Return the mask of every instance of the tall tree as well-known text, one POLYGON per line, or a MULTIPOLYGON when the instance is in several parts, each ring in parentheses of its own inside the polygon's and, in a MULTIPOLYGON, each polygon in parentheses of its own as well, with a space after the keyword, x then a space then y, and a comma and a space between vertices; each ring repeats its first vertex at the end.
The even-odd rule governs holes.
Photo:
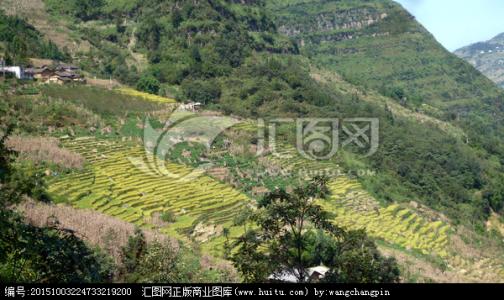
MULTIPOLYGON (((246 282, 261 282, 267 280, 270 275, 281 280, 282 275, 295 276, 298 282, 309 281, 308 268, 313 267, 316 256, 320 254, 312 249, 314 232, 322 232, 324 239, 329 240, 334 247, 324 247, 325 252, 320 261, 326 263, 330 269, 328 278, 335 281, 348 282, 383 282, 398 281, 397 267, 394 261, 390 261, 391 276, 371 276, 370 272, 361 272, 362 277, 346 275, 354 269, 370 270, 369 264, 384 260, 377 251, 373 251, 374 243, 367 239, 365 244, 356 242, 356 232, 347 232, 330 222, 330 215, 317 204, 317 199, 326 197, 329 193, 326 185, 328 180, 324 177, 317 177, 307 184, 299 187, 290 193, 280 189, 267 194, 259 203, 259 207, 247 220, 255 225, 245 228, 245 233, 235 241, 233 246, 237 248, 232 257, 235 266, 241 273, 246 282), (341 262, 335 258, 341 254, 348 259, 345 268, 341 267, 341 262), (353 251, 359 254, 360 247, 373 255, 355 255, 353 251)), ((376 271, 376 267, 371 270, 376 271)))

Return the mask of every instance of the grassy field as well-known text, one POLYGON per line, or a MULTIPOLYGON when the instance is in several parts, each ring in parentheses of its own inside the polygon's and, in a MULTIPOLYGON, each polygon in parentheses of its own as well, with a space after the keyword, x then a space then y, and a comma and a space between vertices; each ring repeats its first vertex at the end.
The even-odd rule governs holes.
MULTIPOLYGON (((64 86, 54 85, 45 85, 41 87, 42 94, 49 97, 59 99, 81 105, 100 115, 123 115, 127 113, 144 113, 161 110, 166 108, 168 102, 164 103, 159 101, 153 101, 145 96, 145 93, 137 92, 128 94, 118 89, 114 90, 110 90, 98 87, 81 85, 64 86)), ((170 101, 167 97, 165 101, 170 101)), ((155 97, 154 95, 146 94, 155 97)))

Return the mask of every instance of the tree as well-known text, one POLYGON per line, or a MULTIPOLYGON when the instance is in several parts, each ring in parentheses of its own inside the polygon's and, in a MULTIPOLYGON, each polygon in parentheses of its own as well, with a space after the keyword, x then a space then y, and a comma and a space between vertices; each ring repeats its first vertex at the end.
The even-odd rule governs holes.
POLYGON ((142 44, 150 50, 156 50, 159 46, 161 39, 163 28, 156 19, 149 18, 144 22, 142 22, 136 34, 137 37, 142 44))
POLYGON ((7 48, 8 55, 11 56, 14 64, 23 64, 27 62, 27 58, 28 46, 26 42, 26 41, 22 35, 18 36, 15 36, 12 41, 13 42, 8 43, 7 48))
POLYGON ((318 262, 331 267, 331 269, 322 280, 323 282, 336 283, 387 283, 398 282, 400 273, 394 258, 383 258, 373 241, 369 239, 363 230, 345 232, 343 241, 336 241, 329 239, 325 239, 327 244, 315 242, 316 247, 321 255, 318 262))
POLYGON ((147 282, 161 283, 174 282, 179 282, 179 277, 182 272, 179 267, 179 255, 176 250, 174 250, 172 246, 167 243, 163 244, 156 242, 149 246, 145 254, 141 258, 140 264, 138 266, 138 270, 140 277, 140 281, 147 282))
MULTIPOLYGON (((0 181, 3 186, 8 179, 12 172, 11 164, 12 164, 15 153, 12 149, 8 148, 6 144, 7 139, 14 128, 12 126, 8 126, 5 130, 6 130, 5 134, 0 138, 0 181)), ((8 198, 2 197, 0 201, 4 201, 8 198)), ((1 203, 3 207, 6 203, 1 203)), ((4 191, 4 189, 1 190, 4 191)))
POLYGON ((201 53, 200 52, 198 47, 197 46, 193 46, 192 48, 191 46, 191 59, 196 63, 201 63, 202 61, 201 53))
POLYGON ((13 130, 13 126, 11 125, 5 129, 4 135, 0 139, 0 204, 3 209, 10 205, 18 203, 22 200, 23 195, 32 196, 36 198, 43 196, 45 187, 45 185, 42 174, 38 169, 28 163, 20 164, 24 168, 15 168, 14 163, 18 153, 7 147, 6 142, 8 138, 13 130))
POLYGON ((73 2, 73 7, 74 15, 79 18, 85 21, 93 19, 100 15, 101 9, 105 4, 105 0, 78 0, 73 2))
POLYGON ((485 199, 492 210, 499 213, 504 209, 504 176, 500 174, 495 176, 496 178, 491 181, 487 188, 483 193, 483 199, 485 199))
POLYGON ((110 282, 113 274, 113 265, 109 257, 98 251, 91 249, 71 231, 54 226, 38 228, 28 224, 18 215, 11 211, 1 211, 0 254, 0 281, 5 282, 57 283, 63 283, 110 282))
MULTIPOLYGON (((319 262, 325 262, 331 270, 330 274, 338 274, 337 278, 331 275, 327 280, 336 279, 341 282, 390 282, 397 281, 397 277, 389 276, 377 276, 368 272, 361 272, 356 276, 351 276, 351 271, 355 269, 361 269, 377 271, 377 268, 372 268, 368 265, 377 266, 373 261, 383 262, 377 251, 373 251, 374 244, 369 240, 365 243, 356 243, 356 234, 352 232, 348 233, 330 222, 330 215, 318 205, 316 199, 326 197, 329 192, 327 188, 327 177, 315 177, 311 182, 297 188, 290 194, 281 189, 269 193, 260 201, 258 209, 249 216, 248 221, 256 224, 250 228, 245 227, 245 233, 234 242, 233 246, 238 247, 231 258, 235 266, 242 275, 246 282, 261 282, 266 280, 269 275, 279 278, 283 274, 287 273, 296 277, 298 282, 304 282, 308 280, 308 268, 313 266, 316 262, 317 251, 308 251, 314 246, 313 237, 316 232, 320 232, 332 247, 324 246, 324 251, 328 251, 319 262), (340 254, 346 254, 342 258, 351 258, 344 264, 339 260, 340 254), (360 254, 359 249, 365 249, 364 253, 373 255, 349 255, 355 253, 360 254)), ((391 269, 397 270, 394 261, 389 264, 391 269)))
POLYGON ((224 246, 224 258, 228 259, 227 258, 229 257, 230 253, 229 241, 230 231, 228 227, 224 227, 226 228, 223 228, 223 232, 222 233, 225 239, 224 246))
POLYGON ((131 278, 136 276, 135 272, 140 265, 140 262, 147 249, 147 243, 144 235, 142 231, 138 228, 136 228, 133 236, 129 236, 127 244, 121 249, 121 258, 122 268, 120 272, 122 276, 127 278, 128 281, 135 281, 137 278, 131 278))
POLYGON ((179 243, 169 240, 162 242, 157 241, 147 244, 141 231, 137 230, 134 236, 130 237, 128 243, 122 250, 122 267, 120 279, 126 282, 141 283, 139 282, 161 283, 184 282, 201 282, 220 281, 230 277, 227 270, 216 267, 211 267, 207 269, 202 266, 201 259, 198 252, 179 243))
POLYGON ((143 75, 139 80, 137 83, 136 88, 140 91, 142 91, 153 94, 157 94, 160 88, 160 83, 154 76, 150 75, 143 75))

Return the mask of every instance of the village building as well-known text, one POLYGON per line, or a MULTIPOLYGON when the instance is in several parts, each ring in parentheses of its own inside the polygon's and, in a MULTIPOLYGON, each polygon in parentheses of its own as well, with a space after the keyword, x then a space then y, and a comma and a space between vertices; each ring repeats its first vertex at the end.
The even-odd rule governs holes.
POLYGON ((49 66, 45 65, 40 67, 26 69, 25 73, 29 74, 35 79, 43 83, 67 84, 68 83, 87 83, 84 77, 79 73, 80 69, 76 66, 64 64, 59 64, 54 66, 49 66))
POLYGON ((52 71, 46 67, 41 67, 43 68, 27 68, 24 73, 31 74, 32 78, 38 80, 43 80, 49 78, 53 73, 53 71, 52 71))
POLYGON ((0 74, 6 75, 11 74, 18 79, 36 80, 42 83, 54 83, 58 84, 77 83, 86 83, 86 78, 82 75, 79 67, 73 65, 62 63, 56 63, 52 60, 32 59, 30 61, 31 66, 27 68, 20 66, 7 66, 4 59, 0 59, 0 74))
POLYGON ((185 111, 194 112, 199 111, 202 105, 200 102, 188 102, 190 103, 182 104, 178 107, 179 112, 180 111, 185 111))

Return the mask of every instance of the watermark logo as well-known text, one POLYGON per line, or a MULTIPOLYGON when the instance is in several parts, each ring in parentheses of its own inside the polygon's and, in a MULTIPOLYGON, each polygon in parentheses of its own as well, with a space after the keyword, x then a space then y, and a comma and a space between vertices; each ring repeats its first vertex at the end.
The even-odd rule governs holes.
POLYGON ((266 150, 266 130, 268 133, 268 149, 275 157, 287 159, 292 157, 292 154, 279 151, 279 147, 277 141, 277 127, 281 124, 291 123, 296 125, 296 148, 298 153, 303 157, 310 160, 327 160, 332 158, 340 148, 345 148, 356 147, 364 157, 368 157, 374 154, 378 150, 379 144, 379 118, 346 118, 342 119, 332 118, 302 118, 298 119, 273 119, 268 121, 268 126, 263 118, 258 121, 259 126, 258 141, 258 150, 257 155, 260 156, 264 154, 266 150))
POLYGON ((378 149, 379 145, 379 118, 349 118, 342 120, 342 127, 343 135, 347 137, 342 143, 342 148, 351 145, 355 145, 360 149, 367 150, 363 157, 368 157, 374 155, 378 149))
MULTIPOLYGON (((351 151, 355 150, 365 157, 371 156, 377 151, 379 144, 379 120, 375 118, 345 118, 341 119, 331 118, 283 118, 268 120, 261 119, 257 120, 258 130, 257 156, 265 156, 270 154, 281 159, 289 159, 298 155, 308 160, 318 161, 331 159, 341 148, 351 151), (295 131, 297 152, 288 150, 278 142, 277 130, 280 124, 291 124, 286 128, 295 131)), ((168 156, 178 143, 196 143, 204 145, 210 151, 214 140, 224 131, 242 122, 235 118, 223 116, 206 116, 183 110, 178 110, 170 115, 163 128, 154 128, 147 117, 143 125, 143 139, 144 155, 140 157, 129 157, 130 162, 140 170, 148 175, 157 177, 164 176, 180 181, 190 181, 204 174, 213 165, 211 161, 204 162, 195 168, 178 168, 168 161, 168 156)))
POLYGON ((304 118, 296 120, 296 146, 299 154, 305 158, 312 160, 325 160, 329 159, 335 155, 338 149, 339 131, 338 132, 339 124, 339 119, 326 119, 310 118, 308 119, 304 118))

